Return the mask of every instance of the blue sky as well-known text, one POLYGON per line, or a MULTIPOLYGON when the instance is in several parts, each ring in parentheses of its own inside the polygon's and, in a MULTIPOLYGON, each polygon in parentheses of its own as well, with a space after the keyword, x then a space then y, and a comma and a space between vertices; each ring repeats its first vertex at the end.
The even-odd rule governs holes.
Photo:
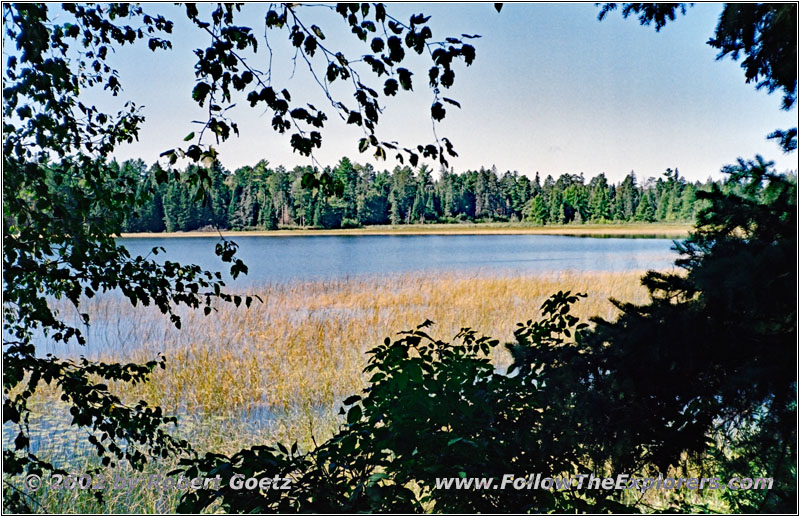
MULTIPOLYGON (((779 170, 797 169, 797 154, 786 155, 764 137, 774 129, 796 126, 797 111, 781 112, 779 91, 770 96, 746 83, 739 62, 715 60, 716 51, 705 43, 714 31, 722 4, 699 4, 658 32, 614 12, 600 23, 594 4, 506 4, 499 15, 490 4, 392 4, 388 10, 400 19, 419 11, 430 15, 435 39, 465 33, 483 35, 474 42, 478 55, 472 67, 457 67, 456 85, 444 94, 461 102, 462 110, 452 108, 436 132, 452 140, 460 156, 450 161, 456 171, 495 165, 500 171, 515 170, 525 174, 584 173, 588 178, 604 171, 615 182, 633 169, 640 178, 661 175, 668 166, 694 181, 717 176, 722 165, 758 154, 775 161, 779 170)), ((204 111, 190 99, 195 80, 193 49, 207 46, 208 38, 184 21, 182 8, 161 4, 146 7, 176 21, 172 51, 153 53, 145 48, 119 50, 114 57, 127 97, 144 106, 145 123, 138 143, 119 148, 117 158, 142 157, 150 164, 164 150, 184 144, 182 138, 199 127, 191 121, 204 119, 204 111)), ((287 135, 277 135, 269 126, 271 115, 249 107, 242 97, 231 113, 240 124, 241 136, 219 146, 221 162, 231 170, 264 158, 274 165, 310 164, 310 159, 291 152, 287 135)), ((428 112, 432 97, 423 76, 427 64, 420 62, 413 94, 388 99, 378 137, 411 145, 433 140, 428 112)), ((273 32, 273 85, 289 88, 294 98, 304 98, 319 107, 326 106, 320 91, 299 63, 294 75, 284 32, 273 32)), ((395 161, 378 162, 356 150, 360 131, 338 121, 328 109, 330 120, 323 134, 323 147, 314 154, 321 164, 334 164, 344 154, 361 163, 371 161, 378 169, 395 167, 395 161)), ((344 23, 321 8, 305 8, 307 22, 320 24, 332 45, 340 44, 347 54, 361 53, 353 34, 335 34, 344 23)), ((237 24, 252 26, 262 42, 265 5, 247 5, 237 24)), ((266 53, 252 61, 265 70, 266 53)))

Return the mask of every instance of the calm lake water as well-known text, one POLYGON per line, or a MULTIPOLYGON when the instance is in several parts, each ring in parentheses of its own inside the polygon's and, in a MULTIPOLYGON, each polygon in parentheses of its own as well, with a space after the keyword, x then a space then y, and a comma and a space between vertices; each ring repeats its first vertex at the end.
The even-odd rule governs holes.
MULTIPOLYGON (((237 255, 249 266, 249 274, 228 285, 237 286, 299 280, 315 280, 381 274, 427 271, 454 271, 491 273, 540 273, 569 270, 576 271, 619 271, 669 268, 676 257, 671 239, 655 238, 601 238, 543 235, 502 235, 324 236, 275 237, 239 236, 230 238, 240 246, 237 255)), ((197 264, 211 271, 226 271, 226 267, 213 253, 219 238, 203 237, 181 237, 177 238, 129 238, 120 240, 134 256, 148 254, 153 247, 162 246, 167 252, 158 254, 157 259, 197 264)))

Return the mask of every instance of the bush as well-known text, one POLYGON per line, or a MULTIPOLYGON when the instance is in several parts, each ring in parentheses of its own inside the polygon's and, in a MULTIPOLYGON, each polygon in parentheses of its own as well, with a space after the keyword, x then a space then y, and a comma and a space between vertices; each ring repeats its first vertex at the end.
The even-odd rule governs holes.
POLYGON ((345 229, 350 228, 358 228, 362 226, 360 222, 358 220, 349 218, 343 218, 341 222, 341 228, 345 229))
MULTIPOLYGON (((427 321, 414 330, 400 333, 400 338, 392 342, 389 338, 371 351, 366 372, 371 374, 370 385, 362 394, 346 398, 342 410, 347 422, 335 436, 307 454, 300 453, 295 446, 262 446, 244 450, 232 456, 210 455, 196 461, 184 461, 184 475, 191 477, 215 472, 227 477, 239 474, 249 477, 292 477, 294 482, 289 490, 240 491, 227 488, 186 493, 178 511, 199 512, 218 502, 225 512, 419 512, 425 510, 451 513, 549 511, 575 508, 609 511, 624 508, 604 496, 587 506, 573 492, 452 490, 436 488, 436 478, 460 476, 501 478, 505 473, 570 473, 575 468, 565 443, 552 441, 540 433, 554 413, 546 412, 538 401, 543 393, 536 370, 513 367, 508 375, 496 371, 488 356, 499 343, 466 328, 459 333, 454 344, 435 340, 423 330, 433 322, 427 321)), ((533 346, 546 355, 560 348, 579 346, 567 338, 586 326, 568 314, 570 305, 583 296, 560 292, 542 304, 543 320, 518 325, 516 346, 533 346)))

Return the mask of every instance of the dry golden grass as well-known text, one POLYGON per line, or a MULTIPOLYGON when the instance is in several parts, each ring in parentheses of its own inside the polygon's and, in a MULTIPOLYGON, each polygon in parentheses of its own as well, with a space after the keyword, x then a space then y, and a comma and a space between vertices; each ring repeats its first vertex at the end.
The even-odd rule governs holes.
MULTIPOLYGON (((135 387, 118 385, 127 398, 142 398, 173 413, 201 416, 200 421, 219 425, 246 422, 274 438, 310 443, 312 431, 319 438, 330 434, 337 424, 336 411, 341 399, 364 388, 365 352, 389 336, 429 319, 435 322, 431 335, 449 341, 464 326, 502 341, 511 341, 516 323, 537 317, 541 302, 558 290, 582 291, 590 295, 576 304, 575 314, 584 319, 594 315, 612 319, 616 310, 608 300, 612 297, 628 301, 643 301, 647 295, 639 280, 643 272, 605 273, 567 273, 524 276, 481 276, 474 274, 403 274, 324 281, 266 285, 253 290, 265 301, 248 308, 222 304, 207 318, 198 311, 184 313, 182 331, 171 330, 165 317, 151 308, 131 308, 124 299, 93 299, 86 306, 108 345, 85 352, 105 361, 147 361, 164 352, 168 360, 166 370, 157 370, 149 383, 135 387), (132 328, 124 323, 126 318, 133 322, 132 328)), ((493 359, 500 368, 510 360, 503 347, 496 348, 493 359)))
POLYGON ((687 237, 693 226, 688 223, 626 223, 549 225, 545 226, 522 222, 482 223, 387 225, 378 225, 347 229, 329 229, 291 228, 276 230, 214 231, 196 231, 163 233, 123 233, 122 237, 128 238, 199 237, 207 237, 268 236, 273 237, 307 235, 420 235, 425 234, 448 235, 455 234, 468 235, 493 234, 530 234, 592 236, 634 236, 687 237))
MULTIPOLYGON (((575 305, 574 314, 585 320, 594 315, 612 319, 617 313, 608 298, 643 303, 647 291, 640 285, 641 272, 607 273, 567 273, 523 276, 486 276, 463 274, 404 274, 263 286, 253 290, 265 300, 248 308, 223 304, 207 318, 198 311, 183 313, 183 330, 173 330, 164 315, 146 308, 133 308, 123 299, 105 297, 88 301, 85 308, 93 315, 95 337, 106 341, 105 345, 80 352, 105 361, 146 361, 164 352, 168 360, 166 371, 157 369, 149 383, 133 387, 126 384, 115 386, 126 400, 143 399, 181 417, 176 434, 189 439, 198 450, 230 454, 256 444, 297 441, 304 450, 327 439, 342 422, 336 412, 342 399, 364 388, 365 351, 399 331, 409 329, 429 318, 436 323, 430 334, 449 341, 465 325, 502 341, 510 341, 517 322, 538 318, 540 304, 558 289, 589 294, 575 305)), ((59 465, 69 464, 80 471, 87 462, 85 440, 70 427, 54 390, 39 390, 35 412, 44 415, 38 442, 59 465)), ((62 511, 100 511, 173 512, 178 496, 164 499, 145 493, 132 493, 99 507, 90 500, 65 501, 57 498, 50 502, 62 511)), ((510 360, 501 346, 497 348, 493 360, 501 368, 510 360)), ((156 471, 174 468, 175 458, 147 467, 156 471)))

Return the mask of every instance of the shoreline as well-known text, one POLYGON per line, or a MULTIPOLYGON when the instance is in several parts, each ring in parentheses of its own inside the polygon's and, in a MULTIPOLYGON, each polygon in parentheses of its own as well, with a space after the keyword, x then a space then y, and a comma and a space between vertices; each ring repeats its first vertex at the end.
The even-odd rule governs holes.
POLYGON ((678 238, 687 237, 693 225, 688 223, 599 224, 546 226, 532 226, 504 223, 480 223, 476 224, 441 224, 380 226, 346 229, 309 229, 305 228, 273 230, 211 231, 121 233, 120 238, 142 238, 221 237, 253 236, 264 237, 312 236, 358 236, 363 235, 376 236, 429 235, 484 235, 488 234, 505 235, 543 235, 613 237, 627 237, 678 238))

